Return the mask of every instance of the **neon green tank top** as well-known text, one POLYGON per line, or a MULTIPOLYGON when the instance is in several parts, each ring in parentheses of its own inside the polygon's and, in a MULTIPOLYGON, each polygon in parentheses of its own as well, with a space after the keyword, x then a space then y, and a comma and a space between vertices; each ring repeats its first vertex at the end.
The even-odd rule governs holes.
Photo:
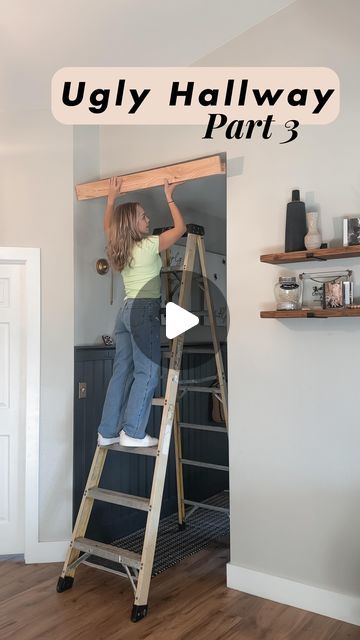
POLYGON ((125 298, 159 298, 161 294, 160 287, 160 270, 162 266, 161 256, 159 254, 159 236, 153 235, 145 238, 139 243, 134 246, 132 255, 133 259, 130 266, 126 266, 121 273, 123 279, 125 291, 125 298))

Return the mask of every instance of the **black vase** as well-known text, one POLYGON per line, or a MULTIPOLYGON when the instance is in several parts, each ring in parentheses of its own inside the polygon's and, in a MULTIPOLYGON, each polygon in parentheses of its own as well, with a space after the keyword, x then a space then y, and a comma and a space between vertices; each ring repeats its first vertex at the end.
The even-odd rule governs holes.
POLYGON ((286 220, 285 243, 285 252, 289 252, 305 250, 304 238, 307 232, 305 206, 304 202, 300 201, 300 194, 299 190, 292 190, 292 201, 288 203, 287 207, 286 220))

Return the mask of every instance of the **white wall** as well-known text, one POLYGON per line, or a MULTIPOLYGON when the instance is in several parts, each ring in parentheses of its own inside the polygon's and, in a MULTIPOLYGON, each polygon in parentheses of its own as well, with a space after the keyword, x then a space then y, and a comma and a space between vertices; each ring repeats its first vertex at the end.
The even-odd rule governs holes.
POLYGON ((0 115, 1 140, 0 145, 0 246, 41 247, 41 384, 40 407, 40 507, 39 519, 40 541, 58 541, 68 537, 71 526, 73 390, 73 325, 74 321, 73 288, 74 277, 73 260, 73 187, 72 128, 61 126, 45 111, 17 111, 0 115))
MULTIPOLYGON (((309 208, 316 204, 321 214, 324 241, 334 240, 337 218, 347 213, 360 211, 359 161, 360 132, 357 124, 360 87, 354 80, 358 73, 360 53, 358 30, 360 7, 357 0, 338 1, 334 0, 300 0, 284 10, 198 63, 223 66, 235 64, 258 66, 329 66, 338 73, 341 84, 341 115, 331 126, 303 128, 296 143, 281 146, 275 142, 238 143, 244 156, 243 177, 229 181, 228 237, 228 299, 231 315, 229 350, 231 505, 232 516, 230 584, 237 588, 304 606, 305 598, 290 595, 289 583, 277 591, 275 582, 263 589, 264 573, 349 596, 333 600, 325 591, 305 606, 360 624, 360 467, 359 463, 360 433, 357 407, 358 385, 357 359, 360 334, 358 319, 276 321, 258 319, 259 308, 272 307, 272 286, 278 275, 287 270, 259 263, 258 255, 283 247, 285 205, 292 188, 300 188, 309 208), (239 213, 234 208, 235 200, 242 204, 239 213), (253 570, 261 574, 249 574, 241 568, 253 570)), ((356 280, 360 282, 359 262, 354 259, 324 264, 290 265, 288 272, 355 267, 356 280)))
MULTIPOLYGON (((100 133, 101 173, 106 174, 116 165, 127 171, 226 150, 229 158, 242 157, 238 162, 242 175, 229 178, 227 220, 228 296, 231 318, 228 348, 229 360, 230 454, 231 482, 231 586, 360 623, 360 516, 358 506, 360 487, 360 434, 357 410, 358 381, 356 359, 360 332, 358 319, 300 320, 260 320, 259 309, 273 307, 273 285, 279 274, 324 269, 324 264, 290 265, 287 270, 259 263, 259 254, 283 249, 286 204, 293 188, 300 188, 308 209, 316 205, 320 211, 324 241, 336 242, 336 220, 346 213, 360 211, 358 153, 360 137, 356 122, 360 93, 356 81, 360 50, 357 33, 360 6, 356 0, 299 1, 196 64, 226 66, 240 65, 258 66, 328 66, 336 70, 341 80, 341 116, 329 127, 302 127, 297 142, 280 146, 281 132, 277 129, 271 141, 225 141, 220 132, 213 141, 203 141, 202 127, 104 127, 100 133), (279 592, 272 584, 261 592, 265 574, 286 579, 279 592), (311 597, 291 593, 289 585, 303 583, 311 597), (257 579, 253 585, 243 568, 252 570, 257 579)), ((326 263, 326 269, 353 268, 360 283, 360 270, 355 259, 326 263)))

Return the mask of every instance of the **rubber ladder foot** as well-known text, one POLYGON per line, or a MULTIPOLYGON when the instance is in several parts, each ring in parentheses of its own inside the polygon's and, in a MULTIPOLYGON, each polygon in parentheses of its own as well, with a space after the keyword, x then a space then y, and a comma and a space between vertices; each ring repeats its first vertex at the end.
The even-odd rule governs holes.
POLYGON ((182 531, 186 529, 186 522, 184 521, 185 522, 178 523, 178 528, 181 532, 182 531))
POLYGON ((132 613, 131 616, 131 620, 132 622, 136 622, 142 619, 147 615, 148 605, 133 605, 132 613))
POLYGON ((56 587, 57 592, 62 592, 72 588, 74 580, 74 578, 70 576, 64 576, 66 577, 61 577, 58 579, 57 588, 56 587))

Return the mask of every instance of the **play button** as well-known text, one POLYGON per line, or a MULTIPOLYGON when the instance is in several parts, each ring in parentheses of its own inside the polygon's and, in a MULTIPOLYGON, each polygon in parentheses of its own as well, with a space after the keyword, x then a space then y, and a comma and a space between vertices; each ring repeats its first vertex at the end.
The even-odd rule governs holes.
POLYGON ((168 302, 166 305, 166 336, 168 339, 172 339, 195 326, 199 323, 199 317, 176 304, 172 302, 168 302))

